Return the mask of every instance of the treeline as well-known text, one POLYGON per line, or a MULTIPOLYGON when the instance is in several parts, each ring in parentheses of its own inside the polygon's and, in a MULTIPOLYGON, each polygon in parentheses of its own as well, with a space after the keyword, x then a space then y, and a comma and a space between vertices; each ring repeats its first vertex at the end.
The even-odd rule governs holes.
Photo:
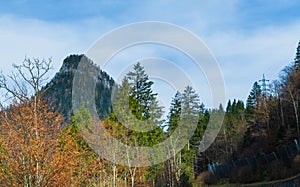
MULTIPOLYGON (((1 102, 0 123, 1 127, 0 148, 0 186, 191 186, 197 182, 205 182, 203 175, 207 170, 207 165, 214 162, 225 163, 231 160, 266 152, 272 152, 279 145, 287 143, 299 137, 299 101, 300 75, 299 71, 300 45, 298 45, 295 62, 283 70, 280 80, 273 82, 270 91, 266 92, 255 82, 246 103, 237 100, 229 101, 226 107, 221 106, 216 109, 206 109, 195 90, 188 85, 182 93, 177 92, 172 100, 167 119, 163 120, 163 109, 159 104, 156 93, 152 90, 153 83, 149 78, 141 64, 137 63, 132 70, 126 76, 113 94, 113 107, 108 116, 102 120, 100 125, 104 126, 109 134, 124 144, 134 147, 149 147, 157 145, 163 141, 173 137, 172 134, 177 133, 176 129, 180 128, 182 137, 192 136, 185 143, 181 150, 176 147, 176 140, 163 152, 154 153, 158 155, 163 154, 169 155, 169 159, 162 163, 143 167, 136 167, 128 158, 136 158, 135 162, 139 160, 143 161, 147 155, 132 155, 130 150, 124 150, 127 154, 126 166, 117 164, 101 158, 87 143, 80 132, 86 126, 93 122, 93 117, 83 104, 80 110, 74 112, 68 123, 43 100, 43 92, 44 79, 51 66, 52 61, 26 58, 22 65, 15 67, 16 72, 9 76, 0 75, 0 87, 5 93, 9 106, 5 106, 1 102), (210 119, 213 113, 224 115, 223 125, 216 139, 206 151, 200 153, 200 144, 210 119), (195 125, 195 129, 189 128, 195 125)), ((119 153, 111 152, 112 159, 119 153)))
MULTIPOLYGON (((212 163, 217 162, 220 164, 225 164, 233 160, 243 159, 258 156, 265 153, 268 154, 276 150, 278 147, 292 143, 296 139, 300 139, 299 129, 300 79, 299 65, 300 59, 300 42, 297 48, 295 59, 293 63, 283 69, 278 80, 272 82, 267 89, 259 84, 260 83, 255 81, 246 102, 246 107, 241 101, 228 102, 223 127, 213 145, 203 154, 214 158, 209 161, 212 163)), ((298 155, 292 162, 284 162, 276 160, 264 166, 262 165, 255 170, 246 167, 233 171, 234 175, 230 177, 229 182, 248 183, 254 182, 280 179, 284 176, 297 174, 299 171, 298 167, 300 163, 298 155)), ((205 172, 198 177, 198 181, 205 181, 211 184, 220 182, 219 176, 213 176, 209 173, 205 172)))

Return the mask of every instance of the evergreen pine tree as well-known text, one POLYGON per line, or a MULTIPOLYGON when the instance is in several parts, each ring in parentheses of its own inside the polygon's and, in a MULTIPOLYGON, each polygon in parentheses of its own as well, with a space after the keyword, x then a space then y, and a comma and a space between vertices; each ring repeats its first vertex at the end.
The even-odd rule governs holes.
POLYGON ((115 90, 113 97, 113 114, 110 115, 112 116, 116 115, 117 120, 124 125, 127 125, 131 123, 132 121, 132 115, 130 114, 129 103, 129 98, 130 86, 127 78, 124 78, 120 86, 117 90, 115 90))
POLYGON ((154 123, 158 125, 162 122, 158 120, 156 120, 161 118, 162 114, 162 109, 158 104, 157 97, 157 93, 153 93, 152 87, 153 83, 153 82, 149 80, 149 78, 144 69, 139 62, 138 63, 134 65, 134 67, 133 71, 129 72, 126 77, 128 80, 131 87, 130 94, 130 108, 131 112, 135 115, 137 119, 142 120, 146 120, 150 118, 152 119, 154 123))
POLYGON ((246 112, 247 128, 244 139, 244 145, 245 147, 249 146, 252 142, 251 141, 254 135, 260 134, 259 133, 260 126, 261 120, 258 118, 262 115, 258 114, 262 98, 262 91, 260 86, 256 81, 253 85, 252 89, 248 97, 246 105, 246 112))
POLYGON ((262 95, 262 91, 260 85, 256 81, 253 85, 252 89, 247 99, 246 106, 247 113, 251 115, 254 113, 254 109, 255 109, 258 102, 258 100, 261 96, 262 95))
POLYGON ((226 108, 226 112, 231 112, 232 110, 231 100, 229 100, 226 108))
POLYGON ((177 91, 177 92, 174 97, 172 101, 171 102, 170 110, 168 118, 169 119, 168 124, 168 132, 171 133, 176 129, 180 120, 181 110, 181 96, 180 92, 177 91))
MULTIPOLYGON (((195 132, 191 132, 191 126, 195 125, 196 124, 197 125, 199 120, 200 102, 199 97, 195 90, 190 86, 187 86, 184 91, 182 95, 182 103, 181 120, 180 122, 184 131, 182 133, 187 135, 195 132)), ((182 167, 183 171, 182 176, 191 180, 193 176, 193 168, 194 170, 193 164, 195 156, 194 146, 195 146, 194 142, 190 141, 186 142, 188 143, 185 148, 181 151, 182 157, 182 167)))
POLYGON ((162 107, 159 106, 157 98, 157 94, 153 92, 152 88, 153 82, 149 80, 148 76, 143 68, 140 63, 134 64, 134 69, 127 74, 124 79, 117 93, 114 98, 114 112, 117 116, 119 122, 128 127, 127 131, 128 137, 126 141, 129 144, 137 146, 150 146, 160 142, 161 141, 163 132, 160 126, 162 122, 161 118, 162 116, 162 107), (149 127, 150 131, 146 128, 149 127))
POLYGON ((194 123, 196 123, 198 122, 198 118, 200 107, 199 101, 200 102, 198 94, 195 91, 191 86, 187 86, 184 91, 182 95, 182 107, 181 118, 182 122, 188 126, 189 126, 194 123))
POLYGON ((295 60, 294 58, 296 70, 298 70, 300 63, 300 41, 299 41, 296 53, 295 60))

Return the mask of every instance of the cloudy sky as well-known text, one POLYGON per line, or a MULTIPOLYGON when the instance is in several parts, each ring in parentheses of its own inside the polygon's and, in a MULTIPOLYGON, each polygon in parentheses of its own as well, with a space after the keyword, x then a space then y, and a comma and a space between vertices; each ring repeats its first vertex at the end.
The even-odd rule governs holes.
MULTIPOLYGON (((89 0, 85 1, 33 0, 12 0, 10 1, 0 1, 0 50, 1 58, 0 69, 5 73, 10 73, 12 63, 18 64, 22 62, 25 56, 31 57, 46 58, 52 57, 53 63, 52 75, 60 68, 63 59, 68 55, 85 53, 100 37, 114 29, 127 24, 144 21, 152 21, 165 22, 177 25, 188 30, 196 35, 204 42, 216 59, 222 72, 225 82, 227 99, 240 99, 245 101, 254 81, 261 79, 264 73, 269 80, 277 79, 281 69, 293 61, 300 34, 300 4, 298 0, 253 0, 249 1, 232 0, 224 1, 220 0, 204 1, 146 1, 103 1, 89 0)), ((160 57, 167 58, 166 60, 175 60, 164 56, 161 52, 165 50, 160 47, 144 46, 135 50, 142 54, 160 57)), ((209 106, 210 101, 203 92, 206 86, 197 89, 203 101, 209 106)), ((182 69, 188 71, 188 65, 182 69)), ((176 56, 176 62, 181 58, 176 56)), ((134 51, 134 48, 128 50, 134 51)))

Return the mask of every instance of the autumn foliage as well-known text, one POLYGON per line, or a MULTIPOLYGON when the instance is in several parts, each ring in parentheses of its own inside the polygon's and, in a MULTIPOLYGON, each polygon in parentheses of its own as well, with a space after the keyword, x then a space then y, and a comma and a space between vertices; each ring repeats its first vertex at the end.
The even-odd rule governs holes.
POLYGON ((67 184, 68 180, 70 179, 72 163, 77 154, 66 148, 72 144, 65 137, 62 143, 59 139, 60 133, 61 117, 54 112, 47 111, 47 104, 39 104, 37 112, 33 110, 34 100, 22 103, 16 103, 10 106, 8 110, 2 112, 0 117, 1 125, 1 142, 2 146, 1 153, 1 173, 0 177, 1 181, 1 185, 10 186, 17 186, 21 185, 32 186, 56 186, 60 184, 67 184))

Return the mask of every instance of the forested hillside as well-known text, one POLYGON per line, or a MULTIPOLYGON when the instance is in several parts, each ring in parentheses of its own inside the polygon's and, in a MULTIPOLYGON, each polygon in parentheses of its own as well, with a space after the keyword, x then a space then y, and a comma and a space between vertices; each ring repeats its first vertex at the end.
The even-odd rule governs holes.
MULTIPOLYGON (((206 108, 195 89, 187 85, 182 93, 177 92, 172 99, 167 119, 162 119, 162 108, 159 104, 157 94, 153 90, 154 82, 150 80, 143 66, 137 62, 134 67, 124 78, 120 85, 116 85, 113 79, 83 55, 71 55, 65 59, 60 70, 51 81, 45 84, 44 79, 51 65, 51 61, 26 58, 23 64, 14 67, 21 77, 0 75, 0 87, 6 94, 9 105, 1 103, 0 120, 1 131, 0 144, 0 186, 194 186, 222 183, 248 183, 278 179, 282 177, 290 177, 299 173, 300 158, 299 154, 286 163, 278 160, 259 168, 237 168, 232 175, 224 179, 208 171, 208 164, 213 163, 225 164, 234 160, 250 157, 264 153, 272 153, 277 147, 291 143, 296 139, 300 139, 299 125, 300 97, 300 43, 299 43, 294 61, 282 71, 278 80, 273 82, 268 91, 262 89, 259 83, 254 81, 253 87, 246 102, 239 100, 228 101, 227 105, 212 109, 206 108), (135 147, 154 146, 170 137, 179 126, 184 126, 182 134, 188 133, 190 125, 196 123, 197 127, 191 138, 180 152, 175 152, 172 146, 167 149, 167 153, 156 153, 171 155, 169 159, 160 164, 144 167, 137 167, 130 164, 129 149, 127 153, 128 166, 118 165, 100 157, 83 138, 80 131, 91 123, 94 116, 90 112, 83 104, 80 110, 72 112, 72 85, 75 71, 81 59, 86 62, 86 69, 97 74, 95 100, 98 114, 101 119, 101 123, 111 135, 121 142, 135 147), (212 113, 225 114, 223 125, 213 144, 203 152, 199 151, 200 144, 212 113), (287 175, 276 175, 268 171, 278 170, 283 172, 287 175), (141 123, 146 130, 151 124, 151 130, 142 131, 141 123), (117 86, 117 92, 112 94, 113 86, 117 86), (20 80, 24 81, 24 85, 19 85, 20 80)), ((140 155, 135 155, 136 160, 143 160, 140 155)), ((101 142, 104 146, 108 142, 101 142)), ((117 153, 113 152, 112 157, 117 153)))

